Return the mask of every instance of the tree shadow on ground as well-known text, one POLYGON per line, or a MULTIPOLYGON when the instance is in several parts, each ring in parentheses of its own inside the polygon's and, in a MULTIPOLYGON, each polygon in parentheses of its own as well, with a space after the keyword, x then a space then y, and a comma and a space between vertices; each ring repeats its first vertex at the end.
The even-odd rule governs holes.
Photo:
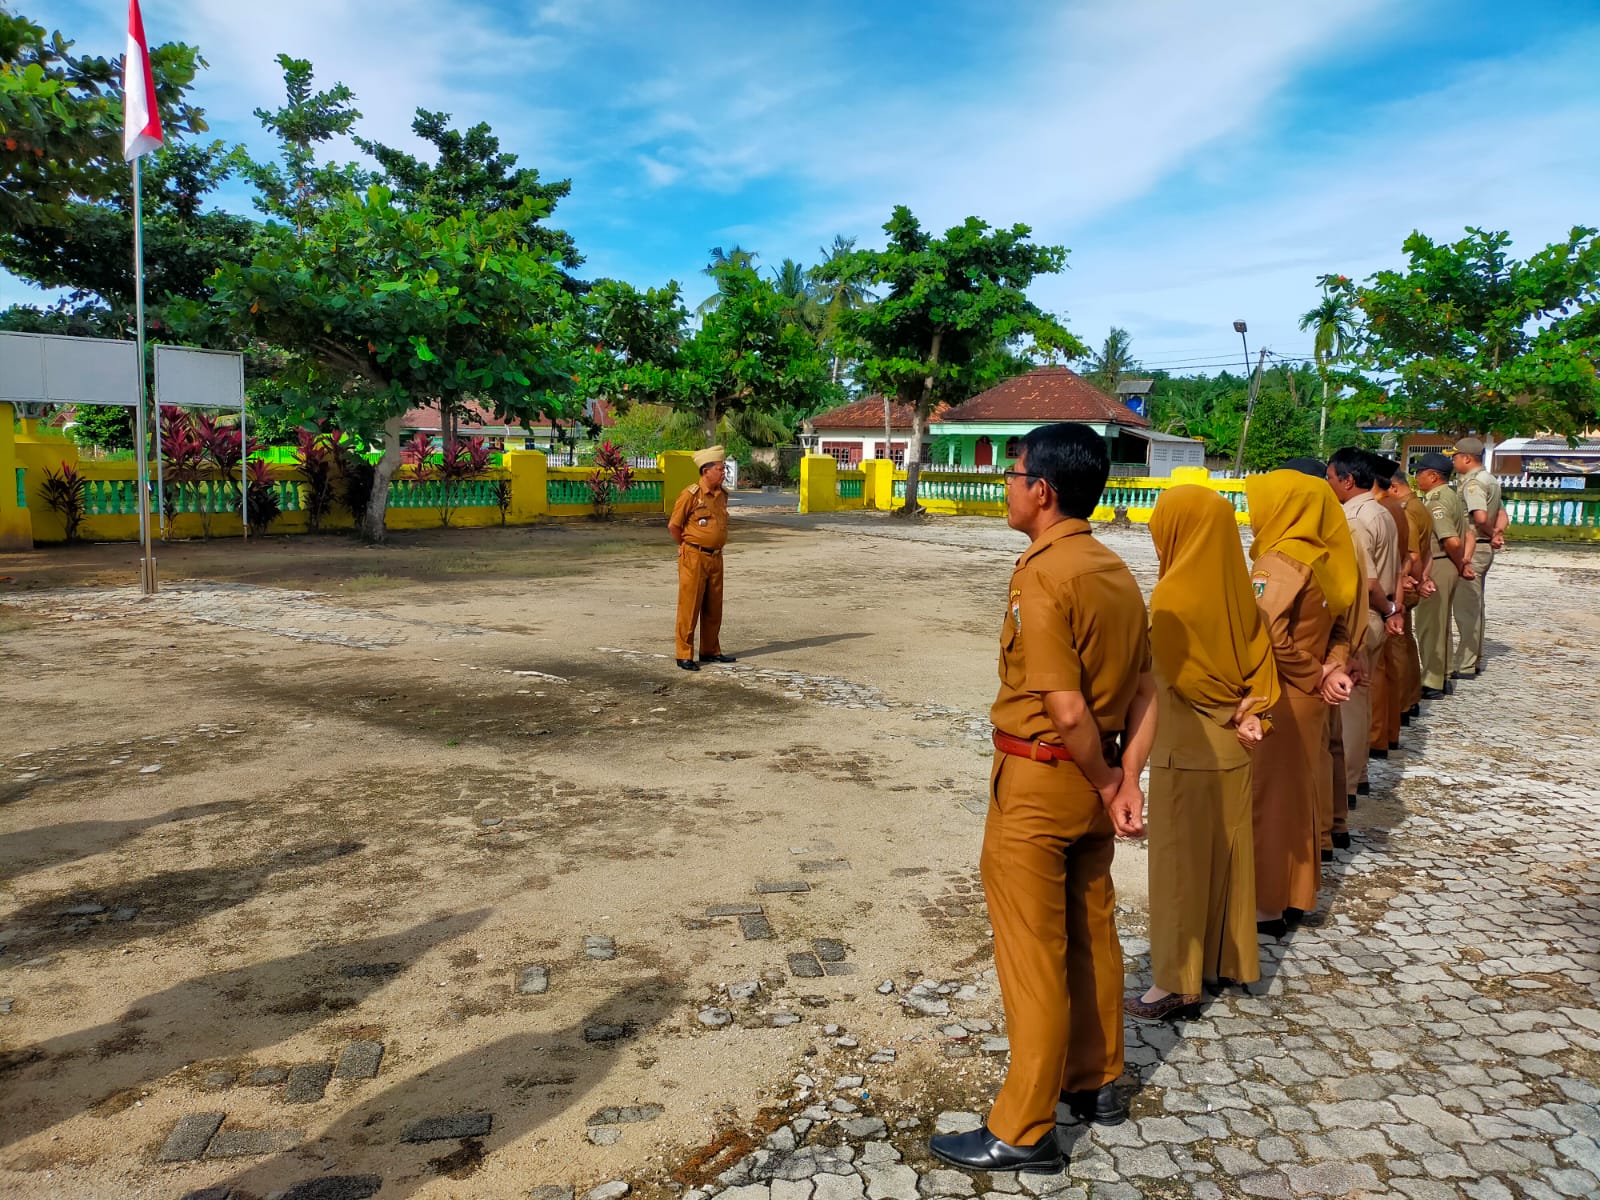
POLYGON ((360 842, 335 842, 278 851, 242 865, 227 867, 216 866, 161 872, 136 881, 51 893, 15 910, 9 919, 12 931, 9 952, 37 954, 90 947, 98 949, 187 926, 246 902, 262 891, 276 875, 318 867, 362 850, 360 842))
MULTIPOLYGON (((573 1022, 555 1030, 518 1032, 479 1046, 393 1084, 343 1115, 315 1140, 241 1171, 196 1193, 215 1200, 253 1200, 275 1192, 305 1198, 322 1195, 368 1196, 376 1192, 379 1178, 384 1198, 406 1197, 441 1176, 469 1179, 490 1155, 526 1137, 577 1104, 603 1083, 613 1069, 620 1045, 668 1020, 683 1001, 684 987, 657 973, 631 982, 573 1022), (492 1127, 485 1136, 408 1143, 407 1134, 420 1120, 473 1113, 492 1113, 492 1127), (590 1044, 584 1031, 608 1026, 627 1030, 625 1039, 590 1044)), ((518 1184, 518 1195, 539 1183, 569 1183, 560 1179, 529 1179, 518 1184)))
POLYGON ((394 934, 312 948, 297 954, 180 982, 169 989, 134 1000, 120 1019, 0 1054, 4 1101, 0 1108, 0 1145, 12 1144, 106 1102, 115 1103, 120 1092, 155 1082, 174 1071, 199 1061, 238 1057, 294 1037, 330 1014, 359 1004, 428 951, 472 931, 490 911, 479 909, 429 921, 394 934), (94 1062, 93 1071, 69 1069, 82 1059, 94 1062))
POLYGON ((218 801, 186 806, 143 819, 120 821, 85 821, 49 824, 0 836, 0 880, 12 879, 31 872, 57 866, 101 853, 154 827, 229 812, 238 807, 238 801, 218 801))

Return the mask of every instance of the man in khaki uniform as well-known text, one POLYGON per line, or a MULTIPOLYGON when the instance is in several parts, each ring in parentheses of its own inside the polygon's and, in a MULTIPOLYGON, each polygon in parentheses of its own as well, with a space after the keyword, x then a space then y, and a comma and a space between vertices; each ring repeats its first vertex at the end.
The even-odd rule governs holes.
POLYGON ((1418 712, 1421 695, 1421 667, 1415 625, 1415 611, 1421 600, 1435 591, 1430 571, 1433 552, 1432 517, 1403 471, 1397 470, 1390 484, 1390 495, 1401 504, 1409 527, 1408 549, 1413 561, 1407 576, 1403 581, 1406 620, 1403 641, 1402 723, 1407 725, 1418 712))
POLYGON ((1471 557, 1473 550, 1469 520, 1460 497, 1449 486, 1452 462, 1442 454, 1431 452, 1420 457, 1416 478, 1432 521, 1433 547, 1430 575, 1435 591, 1421 600, 1415 612, 1422 676, 1421 699, 1435 700, 1446 696, 1449 685, 1453 594, 1460 580, 1472 577, 1471 557))
POLYGON ((733 663, 736 657, 722 654, 719 644, 723 602, 723 551, 727 538, 728 521, 727 492, 723 489, 725 452, 721 445, 695 452, 693 459, 700 472, 699 482, 684 489, 678 497, 669 520, 669 531, 679 546, 679 587, 676 624, 676 661, 680 669, 698 671, 700 662, 733 663), (699 663, 694 658, 694 640, 697 623, 700 635, 699 663))
POLYGON ((1025 436, 1015 468, 1005 473, 1008 523, 1032 539, 1013 573, 1001 634, 999 693, 992 710, 995 750, 981 864, 1011 1051, 1008 1073, 985 1126, 968 1133, 934 1136, 929 1147, 940 1160, 974 1171, 1052 1170, 1063 1162, 1055 1131, 1058 1101, 1080 1120, 1116 1125, 1127 1112, 1111 1085, 1123 1072, 1122 955, 1115 925, 1111 865, 1116 835, 1139 836, 1144 832, 1139 778, 1153 742, 1156 701, 1144 601, 1127 565, 1091 536, 1087 518, 1098 502, 1110 469, 1105 441, 1085 425, 1063 423, 1037 428, 1025 436))
POLYGON ((1348 842, 1348 834, 1339 821, 1341 807, 1347 808, 1349 796, 1368 780, 1369 735, 1374 694, 1383 695, 1387 681, 1382 674, 1386 669, 1385 643, 1388 636, 1399 636, 1403 629, 1403 613, 1396 599, 1402 563, 1394 520, 1373 495, 1374 473, 1373 455, 1357 447, 1338 449, 1330 458, 1326 477, 1342 507, 1366 574, 1363 585, 1367 600, 1364 625, 1360 631, 1352 631, 1352 644, 1359 653, 1355 687, 1341 712, 1346 780, 1345 796, 1334 796, 1334 828, 1327 833, 1332 846, 1348 842))
POLYGON ((1486 579, 1497 548, 1503 545, 1503 533, 1509 519, 1503 507, 1501 485, 1483 464, 1484 442, 1475 436, 1458 440, 1453 450, 1453 463, 1456 473, 1456 487, 1472 525, 1476 541, 1471 560, 1474 578, 1464 579, 1457 585, 1452 607, 1457 636, 1452 673, 1453 678, 1472 678, 1482 673, 1483 664, 1482 649, 1486 604, 1486 579))
POLYGON ((1401 745, 1402 712, 1409 702, 1402 702, 1403 685, 1406 678, 1405 651, 1406 593, 1418 568, 1411 547, 1411 529, 1402 504, 1390 494, 1391 481, 1398 470, 1398 463, 1381 455, 1373 454, 1371 458, 1374 475, 1373 496, 1391 517, 1399 566, 1397 590, 1393 598, 1399 610, 1398 634, 1386 636, 1383 647, 1383 670, 1376 672, 1369 729, 1369 742, 1372 756, 1382 758, 1401 745))

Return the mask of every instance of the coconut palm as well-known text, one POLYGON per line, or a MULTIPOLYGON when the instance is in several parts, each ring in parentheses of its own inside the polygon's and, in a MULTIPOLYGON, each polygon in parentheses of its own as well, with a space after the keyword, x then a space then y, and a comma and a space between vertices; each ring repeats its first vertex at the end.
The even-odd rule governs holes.
POLYGON ((819 247, 822 262, 811 270, 813 295, 824 316, 821 338, 824 344, 831 346, 832 382, 838 383, 841 366, 841 358, 836 336, 839 318, 843 312, 864 307, 875 300, 874 294, 865 286, 861 269, 854 260, 856 238, 836 234, 830 247, 819 247))
POLYGON ((1300 318, 1299 325, 1300 330, 1314 329, 1313 358, 1322 383, 1322 398, 1318 438, 1319 452, 1326 453, 1326 433, 1328 410, 1329 371, 1332 364, 1345 358, 1353 348, 1356 334, 1355 310, 1345 286, 1349 281, 1342 276, 1323 276, 1323 296, 1319 303, 1300 318))
MULTIPOLYGON (((720 274, 730 268, 754 269, 754 260, 760 256, 758 252, 747 250, 735 244, 726 251, 722 246, 713 247, 710 251, 710 261, 702 273, 707 276, 720 280, 720 274)), ((699 305, 696 311, 701 316, 716 309, 722 298, 722 292, 719 283, 719 289, 699 305)))
POLYGON ((1106 390, 1114 393, 1120 380, 1130 372, 1138 369, 1138 365, 1131 355, 1131 337, 1126 329, 1111 327, 1100 351, 1089 356, 1089 372, 1100 386, 1106 390))
POLYGON ((812 273, 792 258, 785 258, 779 267, 771 269, 774 289, 784 302, 789 320, 803 328, 812 338, 820 343, 825 325, 825 314, 817 299, 812 281, 812 273))

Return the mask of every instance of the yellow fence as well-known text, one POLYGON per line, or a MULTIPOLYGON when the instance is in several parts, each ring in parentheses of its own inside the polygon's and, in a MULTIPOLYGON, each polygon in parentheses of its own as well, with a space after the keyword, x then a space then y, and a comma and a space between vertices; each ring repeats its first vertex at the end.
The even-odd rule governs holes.
MULTIPOLYGON (((138 491, 134 462, 81 460, 75 443, 25 421, 17 433, 10 405, 0 404, 0 550, 16 550, 66 539, 65 520, 44 498, 45 473, 70 465, 84 477, 85 514, 77 530, 80 539, 96 541, 138 540, 138 491)), ((503 467, 476 478, 449 484, 417 475, 409 465, 399 469, 389 486, 386 526, 391 529, 436 528, 445 522, 458 527, 530 523, 554 517, 580 517, 594 513, 589 467, 550 467, 543 452, 511 451, 504 454, 503 467)), ((167 537, 174 538, 241 536, 239 478, 206 478, 167 487, 167 537)), ((690 451, 672 451, 660 456, 656 469, 633 469, 631 487, 613 502, 613 512, 633 514, 669 513, 678 494, 698 477, 690 451)), ((305 483, 292 465, 268 467, 280 512, 267 531, 272 535, 309 532, 305 483)), ((319 523, 326 530, 351 529, 357 522, 345 504, 341 480, 336 501, 319 523)))
MULTIPOLYGON (((907 475, 889 460, 864 460, 858 469, 841 468, 830 455, 808 455, 801 462, 800 512, 822 512, 865 509, 888 510, 904 502, 907 475)), ((1600 541, 1600 497, 1578 493, 1507 491, 1505 498, 1513 538, 1526 541, 1600 541)), ((1162 491, 1187 483, 1211 488, 1232 504, 1238 524, 1248 524, 1248 507, 1243 482, 1237 479, 1212 479, 1204 468, 1178 467, 1170 478, 1121 478, 1109 480, 1091 520, 1110 521, 1122 514, 1135 523, 1147 523, 1162 491)), ((1004 517, 1004 477, 994 473, 925 471, 918 478, 918 503, 934 513, 1004 517)))

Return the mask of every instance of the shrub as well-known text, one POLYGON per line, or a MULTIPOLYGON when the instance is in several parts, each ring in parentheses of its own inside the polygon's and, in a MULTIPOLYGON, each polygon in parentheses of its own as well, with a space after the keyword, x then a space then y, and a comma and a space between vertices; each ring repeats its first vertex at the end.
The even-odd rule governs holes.
POLYGON ((615 502, 632 486, 632 472, 621 449, 607 440, 597 448, 594 469, 588 478, 594 517, 605 521, 613 515, 615 502))
POLYGON ((305 482, 305 508, 310 532, 319 532, 323 520, 331 510, 335 499, 335 486, 334 479, 337 457, 336 449, 330 445, 328 435, 314 429, 302 429, 297 432, 296 450, 296 466, 305 482))
POLYGON ((339 470, 344 482, 344 496, 346 505, 359 526, 369 503, 375 480, 375 469, 372 463, 360 453, 357 444, 346 441, 346 435, 335 434, 332 444, 339 470))
POLYGON ((261 461, 252 461, 247 466, 248 523, 250 534, 260 537, 267 532, 270 525, 281 513, 281 508, 269 465, 261 461))
POLYGON ((65 525, 67 542, 77 540, 77 531, 85 514, 85 500, 86 480, 70 465, 63 460, 59 473, 46 467, 41 491, 48 508, 60 515, 65 525))
POLYGON ((753 461, 747 464, 741 464, 739 475, 740 486, 754 488, 762 488, 770 486, 781 486, 785 478, 780 467, 775 464, 762 461, 753 461))

